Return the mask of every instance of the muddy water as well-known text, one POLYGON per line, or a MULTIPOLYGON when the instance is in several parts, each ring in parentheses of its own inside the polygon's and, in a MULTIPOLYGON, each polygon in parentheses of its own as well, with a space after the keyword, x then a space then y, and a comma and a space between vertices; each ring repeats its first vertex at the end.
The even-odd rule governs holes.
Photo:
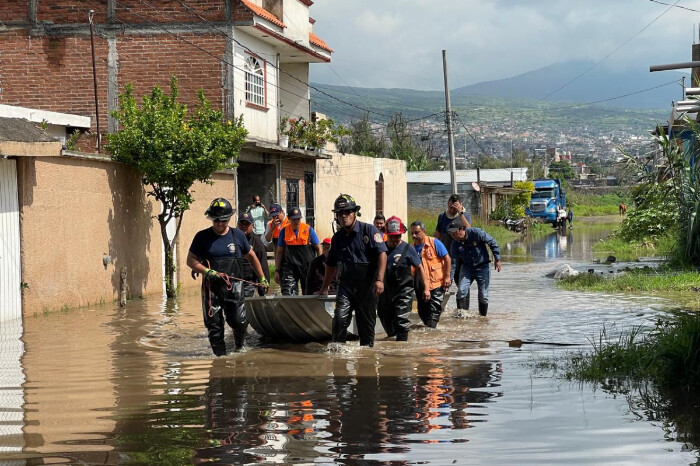
POLYGON ((379 338, 374 349, 359 348, 355 342, 337 348, 323 344, 291 345, 263 345, 250 330, 245 352, 213 360, 202 325, 198 296, 185 296, 166 306, 155 299, 130 302, 126 309, 107 307, 25 317, 22 340, 3 332, 0 383, 0 465, 59 463, 84 464, 247 464, 268 463, 415 464, 542 463, 689 464, 698 460, 693 445, 681 442, 672 427, 628 403, 627 398, 533 372, 531 364, 567 349, 537 344, 514 348, 499 340, 519 339, 546 342, 584 343, 604 326, 618 329, 650 322, 669 305, 663 299, 568 292, 557 289, 544 274, 560 262, 582 266, 591 256, 590 245, 606 234, 606 228, 578 228, 563 237, 554 233, 523 243, 504 245, 504 272, 492 275, 489 318, 453 318, 448 311, 435 332, 416 324, 407 345, 379 338))

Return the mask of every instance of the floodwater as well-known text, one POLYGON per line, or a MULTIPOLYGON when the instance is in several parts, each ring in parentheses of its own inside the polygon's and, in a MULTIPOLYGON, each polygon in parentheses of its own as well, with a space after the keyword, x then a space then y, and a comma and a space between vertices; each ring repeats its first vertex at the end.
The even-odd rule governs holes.
POLYGON ((0 343, 0 465, 69 464, 333 464, 533 464, 537 463, 692 464, 698 460, 697 449, 673 423, 634 403, 632 394, 617 394, 586 384, 573 383, 534 369, 540 362, 572 348, 531 343, 513 349, 505 342, 517 338, 533 342, 584 343, 604 329, 623 329, 652 323, 671 304, 661 298, 570 292, 558 289, 543 275, 561 262, 583 267, 591 258, 591 245, 613 227, 579 226, 564 236, 554 233, 523 243, 503 245, 503 272, 492 274, 489 317, 454 318, 448 309, 437 330, 428 331, 416 323, 406 344, 378 338, 374 349, 360 348, 355 341, 339 347, 324 344, 290 345, 262 344, 250 329, 246 351, 215 359, 211 355, 202 322, 199 297, 191 294, 165 306, 158 299, 132 300, 125 309, 104 307, 25 317, 22 336, 5 325, 0 343))

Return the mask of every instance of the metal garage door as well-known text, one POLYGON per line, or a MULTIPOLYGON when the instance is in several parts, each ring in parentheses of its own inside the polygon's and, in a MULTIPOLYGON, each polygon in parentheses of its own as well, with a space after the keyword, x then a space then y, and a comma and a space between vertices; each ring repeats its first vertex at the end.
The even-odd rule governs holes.
POLYGON ((0 158, 0 327, 2 322, 21 318, 21 278, 20 241, 16 161, 14 160, 0 158))

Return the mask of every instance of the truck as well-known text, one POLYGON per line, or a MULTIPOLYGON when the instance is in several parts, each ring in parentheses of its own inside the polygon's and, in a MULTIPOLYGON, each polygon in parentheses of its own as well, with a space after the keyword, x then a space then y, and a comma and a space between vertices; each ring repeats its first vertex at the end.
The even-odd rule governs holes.
POLYGON ((560 179, 539 179, 534 181, 535 191, 532 195, 530 203, 526 209, 526 213, 529 217, 541 219, 544 223, 550 223, 556 227, 557 225, 557 212, 558 208, 566 208, 566 196, 560 179))

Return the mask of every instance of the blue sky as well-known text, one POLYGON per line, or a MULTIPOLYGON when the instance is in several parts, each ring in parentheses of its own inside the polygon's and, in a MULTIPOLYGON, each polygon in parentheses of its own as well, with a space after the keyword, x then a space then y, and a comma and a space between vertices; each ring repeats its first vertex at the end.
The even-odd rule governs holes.
MULTIPOLYGON (((310 15, 317 20, 313 30, 335 50, 331 65, 316 64, 311 66, 311 80, 319 83, 365 87, 408 88, 439 91, 443 86, 441 50, 446 49, 451 88, 513 76, 558 62, 574 60, 600 61, 616 49, 599 67, 622 68, 647 73, 650 65, 690 61, 694 27, 696 44, 700 19, 700 0, 682 0, 676 4, 696 11, 665 5, 649 0, 315 0, 310 15)), ((676 0, 658 0, 672 5, 676 0)))

